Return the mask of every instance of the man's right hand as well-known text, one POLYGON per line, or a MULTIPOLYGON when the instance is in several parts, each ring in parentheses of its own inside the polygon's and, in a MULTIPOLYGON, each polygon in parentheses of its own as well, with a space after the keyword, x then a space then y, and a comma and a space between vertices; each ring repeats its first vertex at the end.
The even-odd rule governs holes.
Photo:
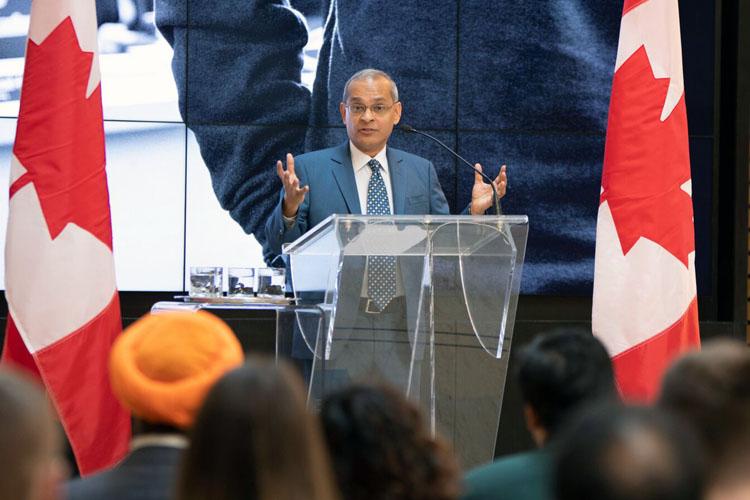
POLYGON ((305 195, 309 190, 309 186, 300 187, 299 180, 295 173, 294 166, 294 159, 292 153, 286 154, 287 167, 285 171, 282 161, 277 161, 277 174, 282 182, 284 190, 284 197, 282 205, 282 211, 284 216, 290 218, 295 217, 301 204, 304 200, 305 195))

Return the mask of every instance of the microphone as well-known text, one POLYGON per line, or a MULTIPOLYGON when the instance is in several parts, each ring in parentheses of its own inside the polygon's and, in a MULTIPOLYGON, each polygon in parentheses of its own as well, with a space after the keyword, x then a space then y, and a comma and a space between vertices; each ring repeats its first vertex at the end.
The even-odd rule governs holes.
POLYGON ((502 215, 500 207, 500 203, 493 185, 493 180, 483 172, 476 168, 476 167, 461 156, 455 151, 437 138, 425 132, 418 130, 407 124, 402 124, 398 128, 408 133, 415 133, 426 137, 437 143, 450 153, 456 158, 460 160, 475 172, 480 174, 484 180, 492 186, 493 204, 495 208, 496 215, 502 215))

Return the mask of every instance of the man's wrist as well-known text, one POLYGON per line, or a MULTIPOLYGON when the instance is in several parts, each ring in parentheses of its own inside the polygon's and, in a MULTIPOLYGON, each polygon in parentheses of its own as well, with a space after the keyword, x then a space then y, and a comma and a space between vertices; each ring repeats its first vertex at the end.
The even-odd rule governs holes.
POLYGON ((291 229, 296 223, 296 216, 291 217, 287 217, 282 214, 282 217, 284 225, 287 230, 291 229))
POLYGON ((282 203, 282 214, 285 218, 292 219, 296 218, 297 213, 299 207, 297 206, 293 208, 293 210, 289 207, 288 206, 286 201, 285 199, 282 203))

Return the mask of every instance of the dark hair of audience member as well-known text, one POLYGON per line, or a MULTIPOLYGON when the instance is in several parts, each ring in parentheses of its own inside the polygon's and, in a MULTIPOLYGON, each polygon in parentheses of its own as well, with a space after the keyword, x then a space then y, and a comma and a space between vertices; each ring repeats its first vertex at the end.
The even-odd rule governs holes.
POLYGON ((65 474, 66 468, 61 453, 62 440, 59 430, 52 417, 51 408, 42 391, 36 384, 19 373, 12 372, 2 369, 0 375, 0 462, 2 469, 0 476, 0 499, 29 500, 58 498, 58 491, 65 474))
POLYGON ((389 499, 432 500, 455 499, 460 493, 460 478, 458 464, 447 444, 432 435, 420 409, 394 389, 383 386, 353 386, 331 395, 325 399, 321 411, 321 417, 342 496, 348 500, 389 499))
POLYGON ((306 409, 306 399, 302 381, 298 374, 286 363, 256 357, 250 359, 242 366, 224 375, 209 392, 199 413, 190 434, 191 443, 184 460, 178 482, 178 500, 228 500, 232 499, 287 500, 309 499, 314 500, 338 499, 338 495, 318 420, 306 409))
POLYGON ((611 360, 603 345, 589 331, 570 328, 554 330, 536 337, 522 350, 517 361, 519 368, 518 379, 524 401, 532 407, 548 434, 553 437, 569 414, 579 409, 582 404, 601 399, 618 399, 611 360))
POLYGON ((571 424, 562 431, 555 445, 554 474, 555 488, 558 500, 701 500, 703 493, 702 461, 698 444, 689 428, 670 415, 652 407, 629 407, 617 405, 594 406, 573 417, 571 424))
POLYGON ((750 351, 745 343, 726 339, 706 342, 701 350, 684 356, 674 363, 664 376, 658 405, 681 417, 694 428, 706 454, 710 481, 723 481, 733 474, 742 479, 747 478, 750 465, 748 454, 750 447, 750 351))

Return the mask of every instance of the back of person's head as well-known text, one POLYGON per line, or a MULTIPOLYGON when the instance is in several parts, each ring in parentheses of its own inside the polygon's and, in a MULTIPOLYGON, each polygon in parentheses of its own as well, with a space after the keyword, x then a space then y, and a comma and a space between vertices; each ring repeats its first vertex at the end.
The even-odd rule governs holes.
POLYGON ((554 474, 555 488, 558 500, 698 500, 702 498, 703 488, 701 455, 693 434, 678 420, 656 408, 594 405, 573 417, 569 426, 564 429, 555 444, 554 474))
POLYGON ((52 416, 49 404, 40 388, 34 383, 20 374, 10 372, 3 369, 0 373, 0 463, 2 467, 0 474, 0 499, 33 500, 53 499, 58 497, 58 489, 65 473, 65 467, 61 452, 61 436, 52 416))
POLYGON ((589 332, 577 329, 558 329, 540 335, 533 339, 531 343, 522 350, 518 362, 520 387, 525 403, 532 408, 548 435, 553 436, 571 413, 579 409, 583 404, 605 398, 616 399, 617 393, 611 361, 605 347, 589 332))
POLYGON ((348 499, 364 500, 387 499, 436 500, 457 498, 460 491, 459 469, 453 454, 440 438, 434 438, 419 409, 398 392, 388 387, 354 386, 327 396, 321 410, 321 418, 342 496, 348 499))
POLYGON ((338 498, 318 419, 307 410, 304 386, 300 377, 287 363, 253 357, 245 364, 222 377, 210 391, 197 417, 190 435, 191 443, 184 460, 178 483, 178 500, 198 499, 227 500, 241 499, 280 500, 302 499, 327 500, 338 498))
POLYGON ((694 428, 707 456, 707 464, 712 481, 723 481, 722 476, 735 475, 746 478, 750 475, 750 460, 745 458, 750 447, 750 349, 742 342, 724 339, 705 342, 701 350, 684 356, 675 362, 665 375, 658 404, 662 407, 681 417, 694 428))
POLYGON ((127 328, 114 344, 110 356, 110 377, 113 391, 123 405, 130 410, 133 416, 154 428, 187 429, 192 423, 195 415, 210 387, 227 371, 241 364, 244 356, 240 345, 229 326, 216 316, 203 311, 195 312, 172 312, 146 315, 127 328))

